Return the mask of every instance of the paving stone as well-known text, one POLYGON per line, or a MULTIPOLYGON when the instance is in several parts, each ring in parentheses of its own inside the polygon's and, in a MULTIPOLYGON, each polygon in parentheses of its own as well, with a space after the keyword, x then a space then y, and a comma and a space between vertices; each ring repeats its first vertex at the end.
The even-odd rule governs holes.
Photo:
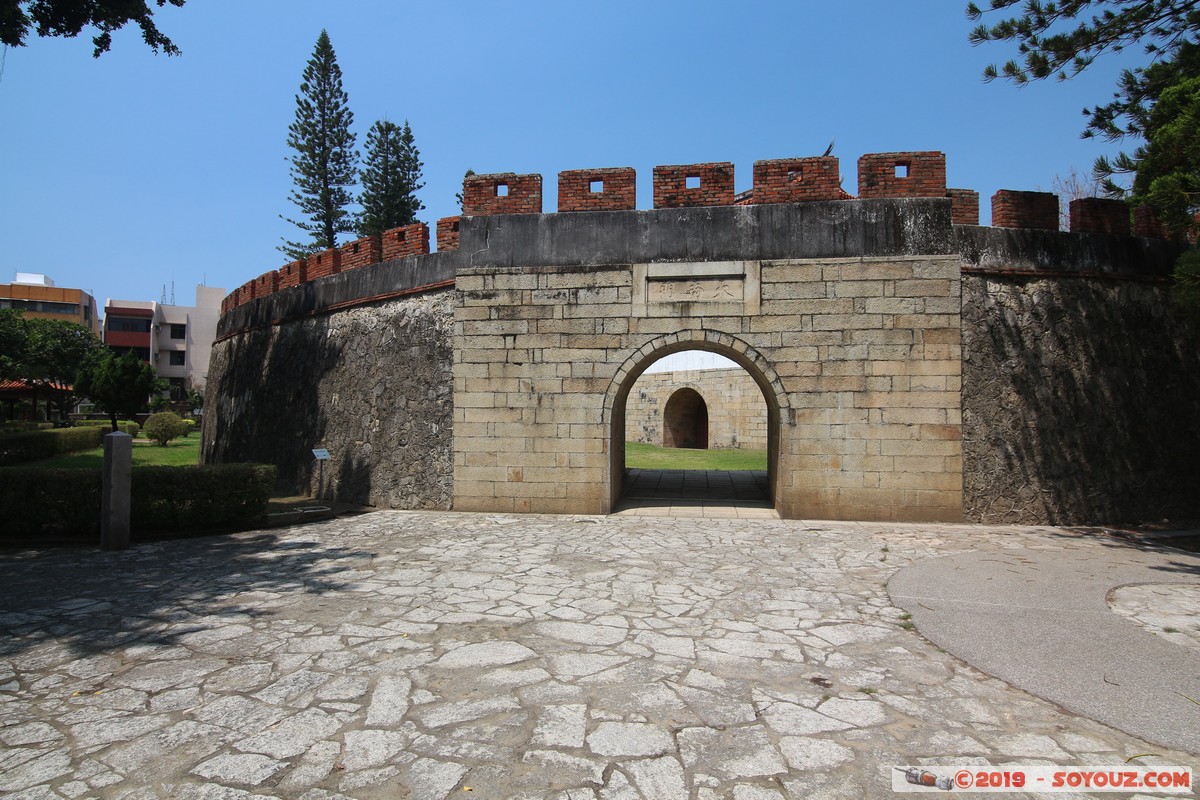
POLYGON ((436 761, 431 759, 418 759, 403 773, 412 793, 413 800, 444 800, 458 784, 468 771, 467 767, 453 762, 436 761))
POLYGON ((670 732, 651 724, 612 722, 601 722, 587 737, 587 743, 591 751, 599 755, 632 757, 655 756, 674 751, 675 747, 670 732))
POLYGON ((408 677, 385 675, 380 678, 372 694, 365 724, 375 726, 391 726, 399 723, 407 712, 412 684, 408 677))
POLYGON ((434 662, 435 666, 446 668, 481 668, 512 664, 534 658, 538 655, 529 648, 514 642, 484 642, 466 645, 451 651, 434 662))
POLYGON ((541 710, 531 738, 531 744, 547 747, 570 748, 578 748, 584 746, 587 717, 587 706, 583 704, 570 704, 557 706, 546 706, 541 710))
POLYGON ((230 784, 249 786, 258 786, 285 766, 285 763, 261 755, 251 754, 225 754, 216 757, 197 766, 190 772, 210 780, 230 784))
POLYGON ((715 773, 726 779, 738 780, 752 777, 776 775, 787 772, 787 766, 765 731, 760 726, 719 730, 704 728, 690 728, 682 731, 677 735, 681 759, 686 768, 693 769, 702 768, 707 772, 715 773))
POLYGON ((829 770, 854 760, 854 754, 852 750, 836 742, 806 737, 788 737, 779 739, 779 748, 790 767, 795 770, 829 770))
MULTIPOLYGON (((83 550, 45 550, 3 555, 6 581, 0 587, 0 793, 22 798, 245 800, 374 800, 381 797, 576 800, 854 798, 890 796, 889 763, 1113 763, 1151 751, 1154 764, 1200 766, 1195 755, 1138 740, 1028 695, 967 666, 905 628, 884 587, 893 572, 920 561, 966 552, 1082 551, 1109 546, 1061 530, 728 519, 611 518, 380 512, 261 534, 139 544, 120 556, 83 550), (113 570, 118 557, 137 570, 113 570)), ((1155 603, 1176 595, 1144 590, 1128 601, 1146 625, 1166 625, 1155 603)))

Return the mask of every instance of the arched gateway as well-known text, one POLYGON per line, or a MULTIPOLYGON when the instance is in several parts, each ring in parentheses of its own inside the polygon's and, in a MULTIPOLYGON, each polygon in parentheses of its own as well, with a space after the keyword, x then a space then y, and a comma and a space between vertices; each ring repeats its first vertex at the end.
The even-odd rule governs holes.
POLYGON ((456 276, 453 506, 460 510, 609 513, 618 499, 623 468, 625 401, 636 379, 652 361, 673 352, 698 348, 723 354, 743 366, 761 388, 768 411, 769 482, 775 509, 784 517, 928 520, 959 520, 962 514, 960 359, 960 256, 952 251, 947 200, 674 209, 612 214, 511 215, 463 221, 461 249, 480 262, 459 265, 456 276), (501 251, 504 241, 520 246, 520 251, 501 251))
POLYGON ((664 356, 687 350, 703 350, 720 354, 734 361, 747 371, 762 392, 767 411, 768 449, 768 486, 774 498, 778 455, 780 409, 788 406, 788 398, 775 371, 760 353, 741 339, 714 331, 694 330, 655 338, 635 350, 617 370, 604 399, 604 419, 611 431, 609 443, 610 455, 607 485, 610 499, 609 508, 615 507, 620 496, 622 475, 625 458, 625 414, 628 395, 646 368, 664 356))
POLYGON ((836 158, 757 161, 751 191, 735 196, 731 163, 655 167, 653 210, 635 210, 634 171, 626 168, 560 172, 557 214, 543 214, 540 175, 472 175, 464 183, 464 216, 437 222, 437 253, 428 253, 429 228, 419 222, 315 254, 248 281, 226 298, 210 371, 201 451, 204 463, 259 460, 277 465, 281 490, 310 491, 322 473, 327 497, 394 508, 590 513, 611 511, 621 488, 626 400, 638 375, 657 357, 685 349, 713 350, 740 363, 759 385, 769 414, 770 496, 782 517, 921 521, 970 520, 1042 522, 1194 515, 1195 439, 1178 409, 1194 407, 1194 384, 1166 378, 1200 373, 1160 285, 1183 246, 1153 236, 1152 217, 1136 213, 1136 236, 1129 236, 1129 212, 1120 202, 1072 200, 1072 233, 1058 232, 1058 204, 1052 195, 1001 190, 992 199, 993 228, 979 226, 976 193, 947 187, 942 153, 873 153, 858 160, 858 199, 842 191, 836 158), (312 467, 314 447, 332 454, 321 474, 312 467), (1108 342, 1151 341, 1141 350, 1105 348, 1108 342))

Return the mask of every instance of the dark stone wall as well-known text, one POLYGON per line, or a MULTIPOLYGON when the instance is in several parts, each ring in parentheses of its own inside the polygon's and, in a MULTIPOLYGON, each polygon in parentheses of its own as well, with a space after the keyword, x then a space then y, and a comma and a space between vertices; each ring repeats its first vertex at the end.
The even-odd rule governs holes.
POLYGON ((387 508, 450 508, 453 467, 452 354, 453 290, 443 289, 250 329, 230 336, 214 345, 209 377, 201 459, 205 463, 255 461, 278 465, 279 490, 300 493, 316 488, 317 472, 311 449, 324 446, 333 458, 324 465, 325 498, 387 508))
POLYGON ((968 521, 991 523, 1068 524, 1113 523, 1200 518, 1200 330, 1191 329, 1172 304, 1167 284, 1094 278, 964 275, 962 284, 964 513, 968 521))

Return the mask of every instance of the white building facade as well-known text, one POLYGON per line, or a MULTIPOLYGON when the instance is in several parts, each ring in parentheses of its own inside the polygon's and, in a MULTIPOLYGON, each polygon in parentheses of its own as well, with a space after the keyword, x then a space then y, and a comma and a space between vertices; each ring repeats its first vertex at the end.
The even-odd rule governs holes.
POLYGON ((157 375, 171 385, 171 399, 184 400, 188 388, 202 391, 207 381, 212 347, 215 338, 221 303, 227 293, 224 288, 197 285, 194 306, 170 305, 153 301, 129 301, 108 299, 105 304, 104 339, 111 346, 120 348, 124 343, 120 334, 124 316, 147 316, 149 321, 148 348, 139 348, 139 354, 153 366, 157 375))

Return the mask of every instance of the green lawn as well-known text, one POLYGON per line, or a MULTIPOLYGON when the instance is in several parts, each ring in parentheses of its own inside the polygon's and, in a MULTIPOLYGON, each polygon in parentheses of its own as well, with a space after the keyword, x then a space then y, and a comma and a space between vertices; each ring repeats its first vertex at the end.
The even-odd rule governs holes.
POLYGON ((625 464, 626 468, 694 470, 767 470, 767 452, 763 450, 737 449, 698 449, 664 448, 649 444, 625 442, 625 464))
MULTIPOLYGON (((165 448, 150 440, 136 439, 133 443, 132 466, 184 466, 197 464, 199 456, 200 435, 194 432, 191 436, 170 441, 165 448)), ((92 450, 62 455, 23 465, 28 466, 62 468, 103 468, 103 448, 97 448, 92 450)))

